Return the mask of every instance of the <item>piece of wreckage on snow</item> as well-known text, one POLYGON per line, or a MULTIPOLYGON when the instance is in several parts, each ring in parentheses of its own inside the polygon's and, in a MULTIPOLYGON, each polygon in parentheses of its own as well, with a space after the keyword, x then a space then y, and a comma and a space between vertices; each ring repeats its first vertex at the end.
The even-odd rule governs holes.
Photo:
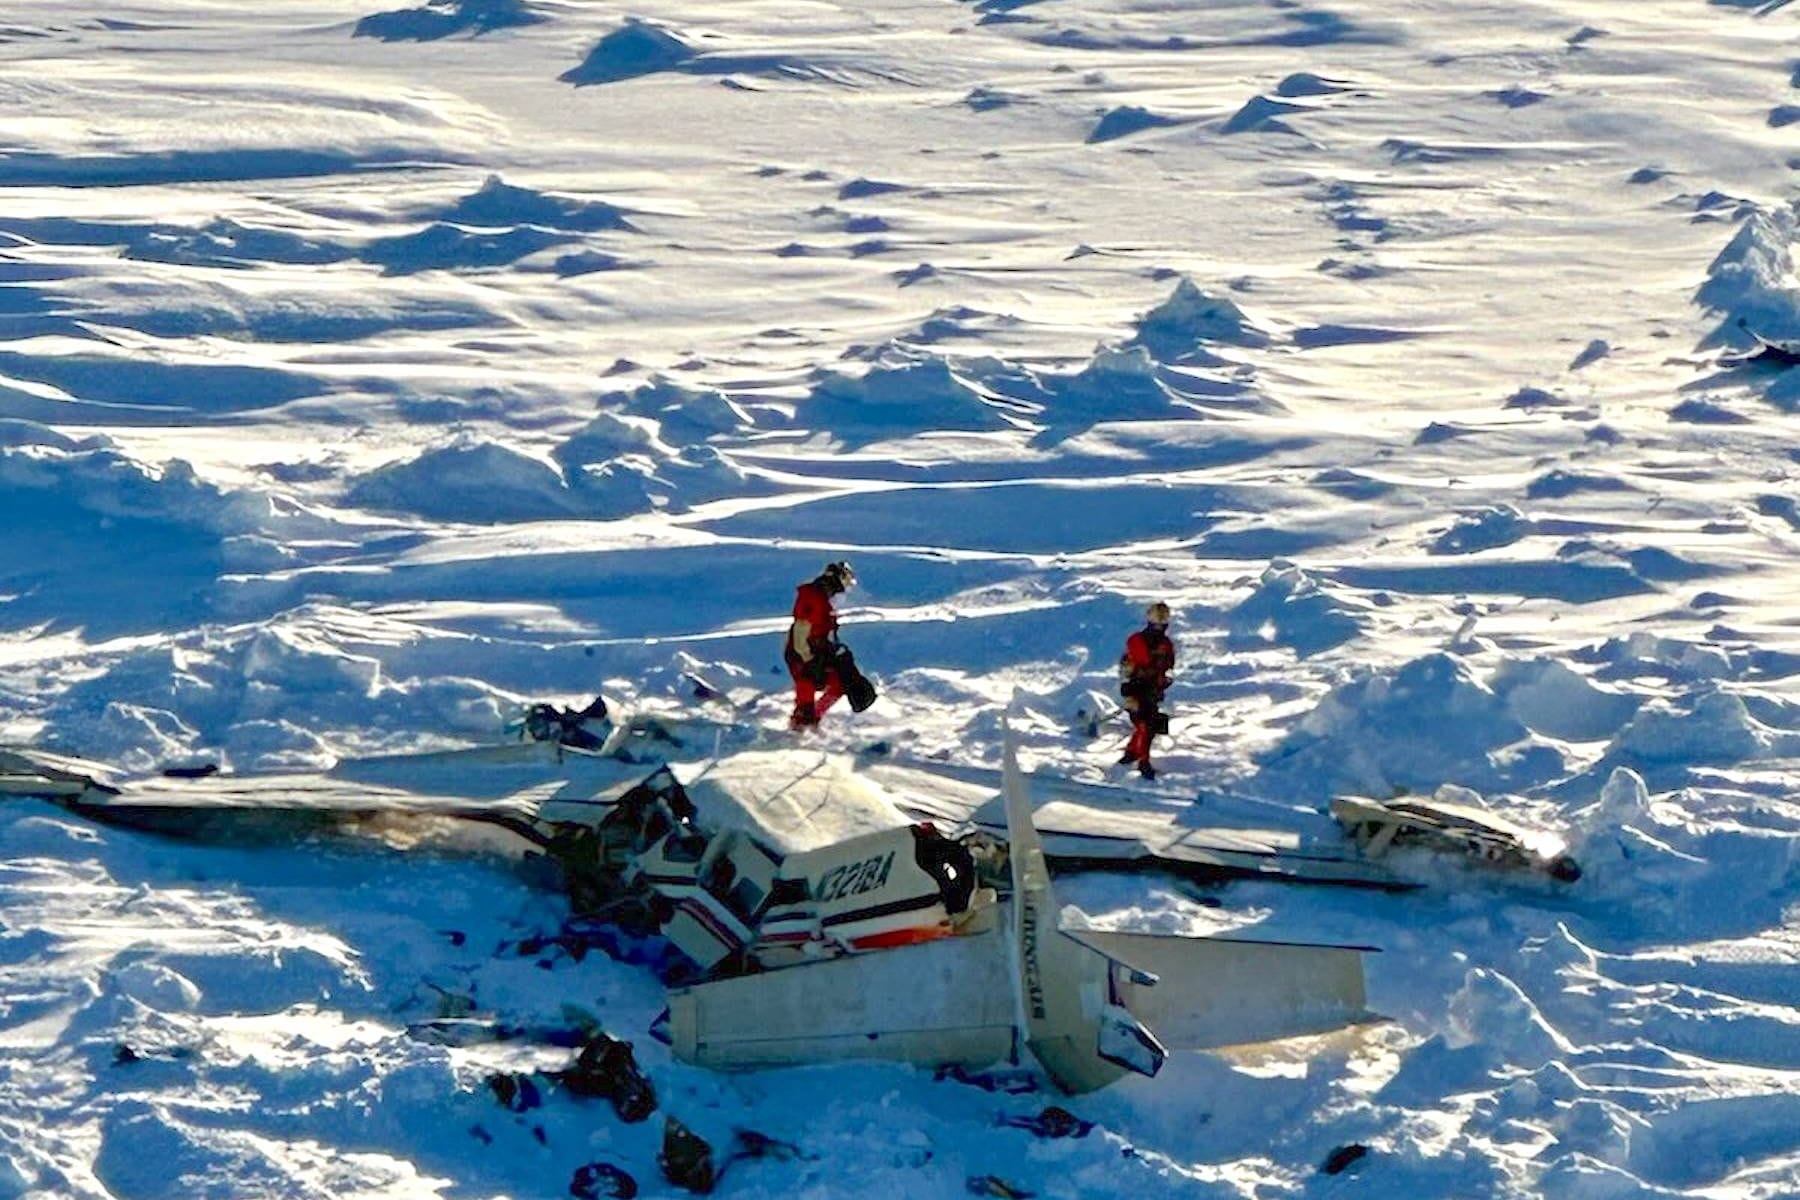
MULTIPOLYGON (((1224 1047, 1327 1032, 1366 1020, 1362 947, 1062 929, 1051 883, 1052 853, 1037 829, 1009 736, 1002 774, 1003 842, 991 812, 959 840, 909 816, 895 800, 896 788, 915 800, 934 790, 931 771, 798 750, 747 750, 681 761, 702 725, 636 721, 589 750, 551 740, 345 761, 326 771, 125 779, 91 763, 34 751, 0 752, 0 793, 48 799, 103 822, 195 837, 279 837, 339 828, 482 827, 556 868, 577 913, 663 936, 694 964, 690 982, 669 989, 667 1013, 654 1030, 683 1061, 729 1069, 864 1058, 976 1069, 1032 1055, 1057 1085, 1073 1093, 1101 1087, 1131 1071, 1154 1075, 1169 1050, 1224 1047)), ((1065 861, 1077 866, 1159 864, 1176 870, 1387 886, 1391 878, 1324 855, 1283 855, 1279 836, 1260 846, 1248 831, 1210 840, 1136 831, 1123 838, 1099 832, 1050 835, 1076 841, 1065 861)))
POLYGON ((1386 800, 1343 794, 1330 800, 1330 812, 1369 860, 1381 859, 1392 848, 1411 847, 1469 857, 1489 865, 1540 872, 1561 883, 1573 883, 1583 872, 1562 837, 1546 830, 1525 828, 1462 798, 1465 789, 1444 787, 1437 795, 1425 797, 1402 794, 1386 800))

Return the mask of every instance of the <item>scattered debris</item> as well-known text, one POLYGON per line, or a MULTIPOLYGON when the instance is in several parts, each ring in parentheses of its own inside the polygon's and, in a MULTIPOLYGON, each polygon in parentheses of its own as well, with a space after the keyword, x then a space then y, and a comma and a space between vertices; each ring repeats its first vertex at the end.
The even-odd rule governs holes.
POLYGON ((536 703, 528 706, 516 727, 524 741, 553 742, 576 749, 598 751, 605 746, 615 727, 609 716, 608 707, 603 696, 598 696, 584 708, 577 710, 545 703, 536 703))
POLYGON ((666 1179, 671 1183, 688 1191, 701 1194, 711 1193, 718 1180, 712 1146, 673 1116, 667 1116, 665 1122, 664 1140, 657 1161, 666 1179))
POLYGON ((193 1056, 193 1050, 180 1046, 164 1048, 135 1048, 128 1044, 120 1042, 114 1046, 113 1066, 126 1066, 149 1060, 172 1062, 185 1061, 193 1056))
POLYGON ((1360 1143, 1349 1143, 1335 1148, 1328 1154, 1320 1168, 1321 1172, 1328 1175, 1337 1175, 1368 1155, 1370 1151, 1368 1147, 1360 1143))
POLYGON ((735 1130, 732 1149, 718 1171, 721 1176, 730 1165, 741 1160, 770 1160, 778 1162, 791 1162, 809 1157, 794 1144, 773 1138, 753 1130, 739 1128, 735 1130))
POLYGON ((487 1077, 486 1084, 503 1107, 513 1112, 524 1112, 542 1106, 542 1093, 528 1074, 508 1072, 491 1074, 487 1077))
POLYGON ((657 1100, 653 1084, 637 1065, 631 1044, 600 1032, 585 1044, 573 1064, 564 1071, 547 1073, 573 1095, 605 1098, 611 1103, 620 1120, 630 1124, 646 1120, 656 1110, 657 1100))
POLYGON ((1041 1089, 1036 1077, 1032 1072, 1021 1070, 970 1071, 957 1063, 937 1068, 934 1074, 934 1081, 952 1081, 975 1087, 987 1092, 1015 1095, 1036 1093, 1041 1089))
POLYGON ((630 1200, 638 1195, 639 1187, 635 1178, 618 1166, 604 1161, 596 1161, 577 1167, 569 1184, 569 1194, 577 1200, 630 1200))
POLYGON ((1094 1127, 1094 1123, 1080 1118, 1066 1109, 1052 1104, 1034 1116, 1006 1116, 1001 1118, 1001 1125, 1027 1130, 1037 1137, 1053 1139, 1085 1137, 1094 1127))
POLYGON ((1371 859, 1382 856, 1393 845, 1411 845, 1444 852, 1465 854, 1491 864, 1539 871, 1561 882, 1575 882, 1582 873, 1562 838, 1546 831, 1525 829, 1473 805, 1447 799, 1404 796, 1385 801, 1355 796, 1339 796, 1330 800, 1331 813, 1371 859))

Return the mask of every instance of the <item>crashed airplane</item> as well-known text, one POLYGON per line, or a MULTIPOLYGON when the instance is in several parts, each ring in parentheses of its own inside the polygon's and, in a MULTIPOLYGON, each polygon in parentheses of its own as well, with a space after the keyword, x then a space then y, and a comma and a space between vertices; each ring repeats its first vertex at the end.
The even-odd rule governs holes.
POLYGON ((799 749, 721 748, 728 727, 647 718, 606 729, 471 749, 344 761, 326 771, 124 778, 96 764, 33 750, 0 751, 0 795, 47 799, 98 821, 184 836, 283 839, 337 829, 478 829, 481 846, 509 848, 554 871, 576 912, 633 932, 658 932, 686 961, 672 976, 667 1012, 652 1030, 682 1060, 725 1070, 862 1058, 975 1068, 1032 1057, 1062 1090, 1088 1092, 1132 1072, 1154 1076, 1169 1051, 1230 1046, 1319 1033, 1367 1020, 1362 959, 1370 948, 1062 928, 1051 867, 1148 866, 1189 874, 1392 887, 1384 871, 1257 828, 1183 829, 1139 811, 1134 821, 1055 781, 1048 833, 1040 831, 1009 733, 996 796, 971 775, 799 749), (695 753, 711 732, 713 753, 695 753))
MULTIPOLYGON (((840 954, 802 969, 778 969, 671 990, 665 1034, 680 1059, 730 1069, 869 1057, 975 1068, 1019 1059, 1023 1047, 1067 1093, 1093 1091, 1131 1072, 1154 1076, 1170 1050, 1212 1048, 1323 1032, 1370 1018, 1364 1007, 1363 948, 1063 929, 1046 858, 1009 736, 1003 768, 1010 897, 1002 903, 991 889, 977 888, 957 921, 936 935, 881 954, 840 954)), ((836 868, 811 882, 822 893, 836 868)))

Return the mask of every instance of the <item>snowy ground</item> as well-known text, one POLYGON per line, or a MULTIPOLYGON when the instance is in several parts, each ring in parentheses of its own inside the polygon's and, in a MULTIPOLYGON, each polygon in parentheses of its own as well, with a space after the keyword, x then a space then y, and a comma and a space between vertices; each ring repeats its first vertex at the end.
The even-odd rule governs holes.
POLYGON ((723 1145, 738 1126, 799 1143, 805 1159, 734 1165, 725 1194, 951 1196, 988 1174, 1041 1196, 1792 1196, 1800 1193, 1800 694, 1799 369, 1761 344, 1800 346, 1800 11, 1781 0, 1343 0, 820 0, 817 4, 464 0, 382 13, 380 0, 8 0, 0 24, 0 736, 142 769, 211 758, 245 770, 491 738, 524 696, 673 705, 690 658, 782 723, 777 647, 794 586, 832 557, 857 564, 847 635, 886 693, 868 715, 832 721, 828 745, 898 738, 910 754, 992 764, 1003 703, 1019 688, 1037 768, 1099 780, 1118 747, 1066 732, 1083 692, 1110 691, 1118 648, 1148 599, 1170 601, 1183 660, 1163 791, 1319 805, 1332 791, 1463 786, 1572 835, 1589 875, 1565 891, 1427 863, 1407 896, 1233 886, 1210 898, 1156 879, 1088 876, 1061 885, 1087 920, 1375 943, 1371 1003, 1394 1020, 1289 1057, 1195 1057, 1071 1105, 1101 1127, 1083 1140, 1041 1141, 995 1122, 1048 1104, 894 1068, 824 1068, 724 1078, 677 1065, 644 1036, 661 991, 642 967, 518 950, 558 924, 558 902, 494 863, 332 846, 193 849, 103 830, 29 804, 0 810, 0 1197, 562 1196, 580 1163, 611 1160, 657 1191, 656 1132, 564 1096, 514 1115, 480 1081, 519 1047, 442 1048, 404 1034, 454 994, 522 1023, 580 1003, 638 1045, 671 1111, 723 1145), (1353 1141, 1372 1153, 1335 1177, 1319 1163, 1353 1141))

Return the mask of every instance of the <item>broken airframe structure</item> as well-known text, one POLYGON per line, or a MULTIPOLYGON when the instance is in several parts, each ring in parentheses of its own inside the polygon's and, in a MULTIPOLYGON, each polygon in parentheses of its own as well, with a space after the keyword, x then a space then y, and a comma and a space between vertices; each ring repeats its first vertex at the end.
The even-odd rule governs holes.
POLYGON ((865 1058, 978 1068, 1031 1055, 1063 1090, 1087 1092, 1131 1072, 1154 1075, 1170 1050, 1224 1047, 1325 1032, 1367 1020, 1362 947, 1062 928, 1051 868, 1149 867, 1207 878, 1248 877, 1310 883, 1394 887, 1395 877, 1358 857, 1305 846, 1297 835, 1251 825, 1191 829, 1141 806, 1134 813, 1107 789, 1026 776, 1009 739, 998 773, 753 746, 720 753, 725 725, 640 719, 583 748, 556 738, 442 752, 343 761, 327 771, 125 779, 94 763, 31 750, 0 751, 0 795, 43 798, 107 823, 186 836, 281 839, 338 828, 456 828, 555 866, 576 910, 636 932, 659 932, 692 963, 689 981, 668 991, 668 1011, 654 1030, 682 1060, 725 1069, 865 1058), (1036 783, 1052 797, 1034 814, 1028 791, 1036 783))
POLYGON ((1542 873, 1563 884, 1579 880, 1582 872, 1561 835, 1520 826, 1488 810, 1453 797, 1463 789, 1439 789, 1453 794, 1448 798, 1441 794, 1430 797, 1403 795, 1386 800, 1343 794, 1330 800, 1330 813, 1344 828, 1368 860, 1380 859, 1393 849, 1411 847, 1467 856, 1487 864, 1542 873))

